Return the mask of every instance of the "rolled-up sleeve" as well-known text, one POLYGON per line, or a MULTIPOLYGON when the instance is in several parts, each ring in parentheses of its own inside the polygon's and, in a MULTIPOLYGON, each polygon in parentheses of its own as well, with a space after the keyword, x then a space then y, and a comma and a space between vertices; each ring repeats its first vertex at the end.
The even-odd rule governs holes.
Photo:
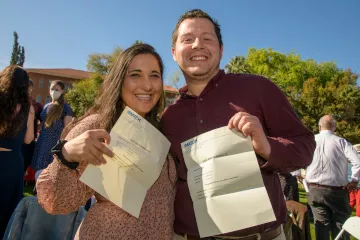
MULTIPOLYGON (((77 169, 71 169, 62 164, 55 156, 53 161, 47 168, 43 170, 36 183, 37 195, 40 204, 49 214, 66 214, 78 210, 80 206, 84 205, 86 202, 95 192, 90 188, 79 180, 80 177, 87 165, 87 163, 81 163, 77 169)), ((66 141, 72 139, 86 131, 91 129, 92 124, 95 119, 91 116, 82 121, 70 131, 66 138, 66 141)))

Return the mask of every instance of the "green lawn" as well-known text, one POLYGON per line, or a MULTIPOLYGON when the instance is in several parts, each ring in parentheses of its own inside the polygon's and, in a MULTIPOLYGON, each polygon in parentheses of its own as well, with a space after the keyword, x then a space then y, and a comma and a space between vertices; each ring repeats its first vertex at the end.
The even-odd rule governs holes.
POLYGON ((27 196, 33 196, 34 183, 26 183, 25 181, 24 190, 24 194, 25 198, 27 196))
MULTIPOLYGON (((300 184, 299 185, 299 198, 300 202, 304 204, 305 205, 307 205, 307 199, 305 190, 304 190, 300 184)), ((315 229, 313 221, 311 219, 310 226, 312 240, 313 239, 315 240, 315 229)), ((355 208, 352 212, 351 216, 355 216, 355 208)), ((351 240, 355 240, 357 239, 351 236, 351 240)))

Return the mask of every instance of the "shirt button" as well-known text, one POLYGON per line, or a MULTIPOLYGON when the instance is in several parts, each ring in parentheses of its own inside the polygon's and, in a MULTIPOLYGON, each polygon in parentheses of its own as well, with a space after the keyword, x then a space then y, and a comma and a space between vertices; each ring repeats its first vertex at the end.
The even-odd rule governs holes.
POLYGON ((200 120, 200 123, 203 123, 203 120, 200 120))
POLYGON ((203 101, 203 99, 201 98, 198 100, 203 101))
POLYGON ((218 87, 218 84, 215 84, 216 87, 218 87))

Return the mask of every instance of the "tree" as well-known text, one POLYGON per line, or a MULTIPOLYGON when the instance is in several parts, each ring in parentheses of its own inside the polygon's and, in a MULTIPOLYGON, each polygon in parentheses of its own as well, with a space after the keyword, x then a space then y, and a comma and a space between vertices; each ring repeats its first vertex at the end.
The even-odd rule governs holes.
POLYGON ((24 47, 19 45, 18 39, 18 35, 16 31, 13 33, 14 37, 14 42, 13 47, 12 54, 10 62, 10 65, 16 65, 23 66, 23 65, 25 61, 25 49, 24 47))
POLYGON ((231 59, 231 60, 227 65, 226 63, 225 69, 232 73, 251 73, 250 66, 247 65, 245 61, 246 60, 245 57, 241 56, 235 56, 235 57, 231 59))
POLYGON ((66 99, 69 104, 74 112, 75 116, 79 117, 83 115, 94 103, 97 92, 100 88, 103 82, 106 75, 110 70, 113 64, 118 56, 122 51, 121 47, 116 47, 111 54, 104 54, 94 53, 89 55, 87 66, 87 69, 92 72, 91 76, 87 79, 82 80, 79 82, 74 84, 73 88, 69 90, 66 95, 66 99))
POLYGON ((180 78, 182 74, 183 73, 179 70, 177 71, 175 71, 171 76, 169 80, 171 86, 179 90, 179 84, 180 78))
POLYGON ((116 47, 111 54, 104 54, 94 53, 89 55, 88 59, 87 68, 89 71, 98 73, 104 75, 106 75, 109 71, 111 67, 120 53, 123 51, 120 47, 116 47))
POLYGON ((336 63, 330 62, 318 63, 312 59, 302 60, 300 55, 294 53, 286 54, 274 51, 271 49, 260 49, 250 48, 246 56, 237 56, 231 59, 225 68, 228 72, 237 73, 250 73, 264 76, 270 79, 281 88, 287 97, 304 125, 315 132, 318 132, 318 121, 324 114, 333 114, 337 121, 337 134, 355 144, 360 142, 360 89, 356 82, 358 75, 353 73, 350 69, 344 70, 337 67, 336 63))
POLYGON ((18 65, 22 67, 23 67, 25 60, 25 49, 22 45, 21 47, 21 49, 19 45, 19 53, 18 60, 19 58, 18 63, 18 65))
MULTIPOLYGON (((168 80, 168 84, 173 87, 177 89, 178 91, 180 88, 179 84, 182 74, 181 70, 178 70, 174 72, 173 73, 168 80)), ((169 93, 165 94, 165 107, 173 104, 178 97, 178 93, 169 93)))
POLYGON ((144 44, 144 41, 138 40, 136 40, 133 44, 133 45, 140 44, 144 44))
POLYGON ((18 63, 19 53, 19 46, 20 48, 18 41, 18 35, 16 31, 13 33, 14 37, 14 42, 13 47, 12 54, 10 62, 10 65, 14 65, 18 63))
POLYGON ((97 73, 92 73, 90 77, 74 84, 72 88, 68 92, 66 95, 66 101, 71 107, 73 111, 75 116, 78 117, 82 116, 94 103, 95 97, 97 92, 100 88, 103 81, 102 76, 97 73))

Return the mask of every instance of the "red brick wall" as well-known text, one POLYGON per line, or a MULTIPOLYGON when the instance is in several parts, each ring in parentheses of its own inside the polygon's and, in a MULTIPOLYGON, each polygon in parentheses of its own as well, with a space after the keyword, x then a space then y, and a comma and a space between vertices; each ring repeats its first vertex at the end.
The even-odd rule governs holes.
POLYGON ((30 73, 32 72, 28 73, 31 80, 33 81, 34 85, 32 96, 33 99, 36 100, 42 104, 46 104, 46 97, 50 98, 49 91, 49 85, 50 87, 49 81, 58 80, 63 81, 66 87, 67 85, 70 86, 75 82, 80 80, 74 79, 49 75, 47 75, 36 73, 30 73), (42 88, 41 86, 40 82, 43 82, 42 88), (40 96, 41 96, 41 100, 39 101, 40 96))

